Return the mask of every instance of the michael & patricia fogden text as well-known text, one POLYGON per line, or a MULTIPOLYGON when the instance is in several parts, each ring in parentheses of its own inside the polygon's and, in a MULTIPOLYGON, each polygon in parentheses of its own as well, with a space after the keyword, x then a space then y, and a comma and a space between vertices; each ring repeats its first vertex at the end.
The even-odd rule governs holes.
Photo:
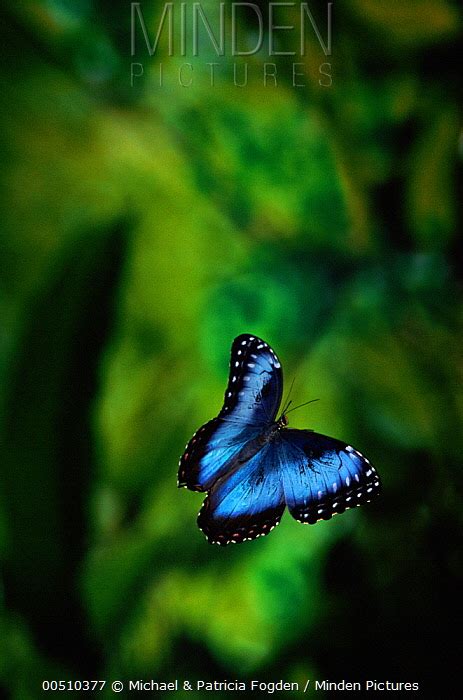
POLYGON ((192 681, 186 680, 182 681, 176 680, 170 682, 150 680, 129 681, 127 690, 138 691, 168 691, 193 690, 210 692, 224 691, 233 692, 248 691, 272 694, 276 692, 293 691, 305 692, 319 691, 419 691, 419 682, 382 680, 346 681, 312 680, 308 679, 305 683, 284 681, 280 679, 276 681, 261 681, 257 680, 245 681, 234 680, 210 681, 198 680, 192 681))

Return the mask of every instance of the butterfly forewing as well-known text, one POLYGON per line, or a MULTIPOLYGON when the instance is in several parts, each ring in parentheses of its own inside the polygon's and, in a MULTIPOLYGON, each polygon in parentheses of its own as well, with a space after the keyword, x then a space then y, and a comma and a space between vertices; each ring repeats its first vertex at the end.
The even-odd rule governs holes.
POLYGON ((267 343, 250 334, 244 334, 237 337, 233 343, 231 353, 229 378, 223 405, 218 417, 205 424, 196 432, 187 445, 179 463, 178 485, 197 491, 208 491, 215 481, 227 472, 231 463, 245 444, 259 435, 266 426, 274 420, 281 400, 282 384, 282 375, 280 361, 267 343))
POLYGON ((254 439, 260 434, 261 428, 253 426, 248 427, 243 423, 231 423, 218 417, 203 425, 193 436, 187 445, 179 463, 178 485, 197 491, 208 491, 217 479, 228 471, 229 466, 240 452, 245 444, 254 439))
POLYGON ((282 374, 281 365, 276 355, 269 345, 255 336, 244 334, 239 336, 234 340, 231 351, 229 379, 224 399, 224 404, 219 416, 225 420, 263 427, 274 421, 281 401, 282 391, 282 374))

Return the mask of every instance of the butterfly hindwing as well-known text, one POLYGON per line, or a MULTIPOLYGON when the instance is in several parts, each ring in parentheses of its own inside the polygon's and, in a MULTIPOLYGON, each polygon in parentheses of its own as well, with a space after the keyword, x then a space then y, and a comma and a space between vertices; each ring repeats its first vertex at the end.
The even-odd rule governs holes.
POLYGON ((272 443, 268 443, 244 465, 216 482, 204 502, 198 517, 198 525, 211 543, 225 545, 253 539, 267 534, 279 523, 285 507, 283 486, 277 460, 278 456, 272 443))
POLYGON ((218 416, 201 427, 190 440, 179 462, 178 485, 197 491, 208 491, 215 481, 227 472, 231 463, 244 445, 261 433, 262 429, 274 420, 281 400, 282 386, 282 372, 279 360, 267 343, 250 334, 242 334, 234 340, 231 351, 229 380, 225 394, 223 406, 218 416))
POLYGON ((277 447, 280 452, 280 459, 284 466, 281 473, 284 486, 286 504, 292 516, 303 523, 313 524, 322 519, 328 520, 335 514, 369 501, 379 493, 381 485, 378 474, 369 460, 352 447, 338 440, 307 430, 284 429, 280 432, 277 447))

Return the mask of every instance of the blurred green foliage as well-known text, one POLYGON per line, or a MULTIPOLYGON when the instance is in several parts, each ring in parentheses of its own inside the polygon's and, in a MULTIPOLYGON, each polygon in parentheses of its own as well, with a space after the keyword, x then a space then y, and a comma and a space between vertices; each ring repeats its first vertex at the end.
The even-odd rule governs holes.
MULTIPOLYGON (((456 56, 462 20, 460 4, 444 0, 416 0, 407 3, 358 0, 335 4, 331 87, 319 86, 320 49, 314 36, 307 36, 304 88, 293 87, 289 56, 272 57, 279 71, 277 86, 263 84, 263 55, 249 57, 249 85, 233 86, 233 58, 224 56, 212 87, 205 65, 213 56, 190 58, 195 81, 188 89, 178 84, 179 59, 162 42, 160 58, 130 57, 130 4, 30 0, 24 3, 6 2, 1 12, 1 251, 0 412, 1 420, 0 543, 3 576, 0 603, 0 685, 14 698, 36 698, 43 679, 71 678, 262 678, 304 681, 308 678, 417 680, 428 686, 458 667, 457 655, 442 644, 461 582, 462 335, 459 161, 459 73, 456 56), (226 379, 229 348, 234 336, 249 330, 267 339, 283 359, 288 384, 295 375, 294 400, 322 399, 294 415, 294 423, 350 441, 369 455, 383 478, 384 494, 371 506, 306 530, 287 517, 271 537, 224 550, 208 546, 194 524, 201 496, 175 490, 177 459, 192 432, 219 410, 226 379), (130 64, 143 59, 144 75, 130 87, 130 64), (159 60, 165 65, 164 85, 159 86, 159 60)), ((164 3, 144 2, 145 21, 154 33, 164 3)), ((325 3, 310 4, 321 23, 325 3)), ((252 38, 251 16, 239 17, 252 38)), ((289 5, 280 21, 295 21, 289 5)))

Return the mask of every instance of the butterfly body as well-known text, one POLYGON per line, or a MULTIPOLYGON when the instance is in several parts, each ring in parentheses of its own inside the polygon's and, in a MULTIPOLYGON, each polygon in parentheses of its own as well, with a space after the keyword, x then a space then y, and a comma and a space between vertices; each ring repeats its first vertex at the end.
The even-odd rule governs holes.
POLYGON ((179 465, 178 486, 208 493, 198 516, 198 524, 210 542, 222 545, 240 542, 268 534, 279 522, 286 506, 294 518, 305 524, 311 524, 371 500, 380 490, 379 476, 369 460, 351 446, 338 440, 311 431, 287 428, 288 421, 284 412, 276 419, 281 399, 283 382, 281 364, 269 345, 255 336, 243 333, 232 344, 229 379, 223 406, 218 416, 201 427, 186 446, 179 465))

